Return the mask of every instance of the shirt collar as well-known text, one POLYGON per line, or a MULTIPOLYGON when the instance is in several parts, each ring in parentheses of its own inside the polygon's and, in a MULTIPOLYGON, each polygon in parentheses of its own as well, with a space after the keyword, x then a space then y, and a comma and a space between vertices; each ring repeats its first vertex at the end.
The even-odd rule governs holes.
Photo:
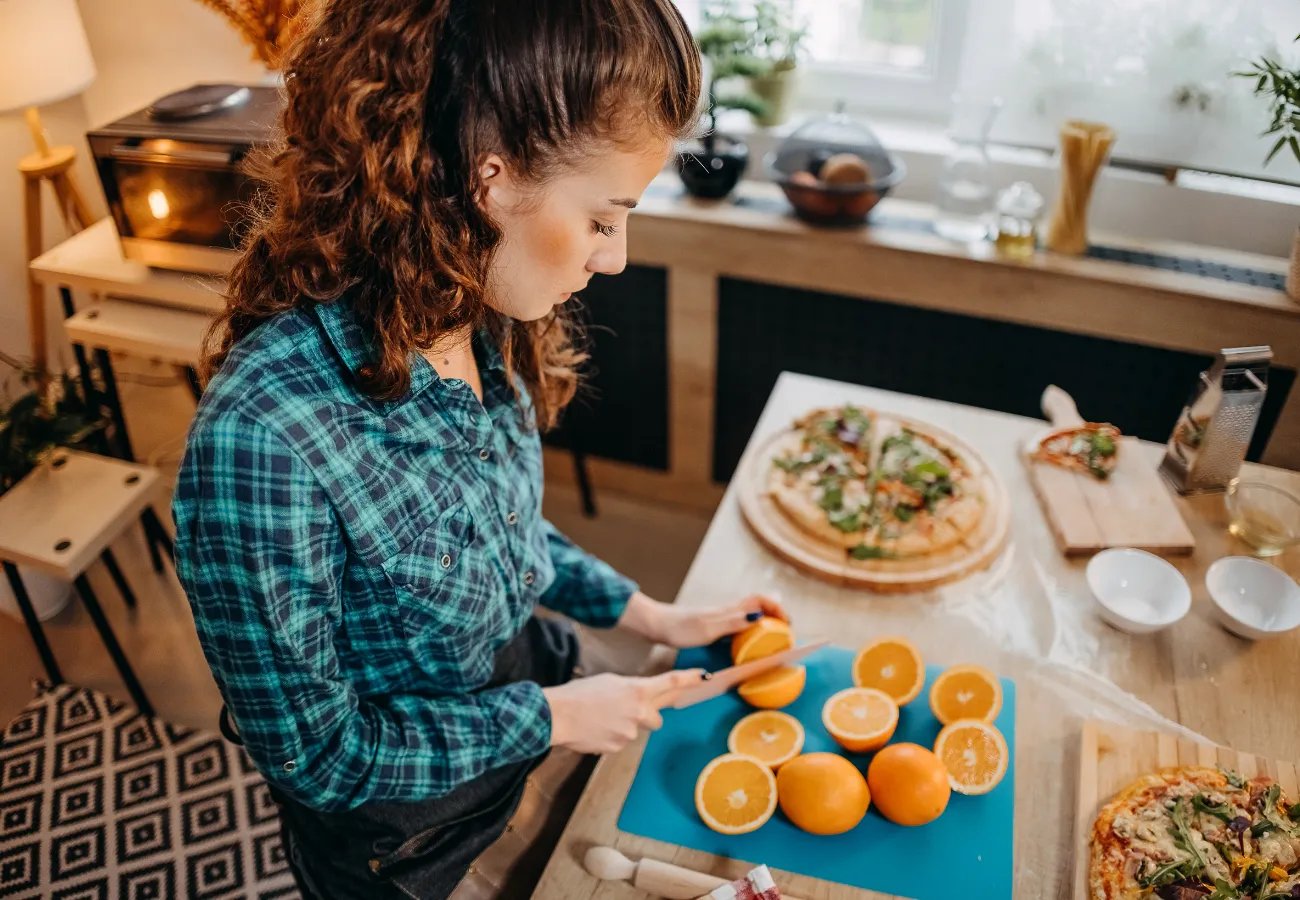
MULTIPOLYGON (((335 300, 314 304, 314 311, 326 335, 353 379, 359 381, 364 367, 372 365, 377 354, 373 334, 359 321, 352 305, 346 295, 335 300)), ((474 335, 474 346, 481 373, 489 371, 505 371, 504 359, 488 328, 480 327, 474 335)), ((410 393, 417 394, 431 383, 440 379, 432 365, 413 349, 408 358, 411 376, 410 393)))

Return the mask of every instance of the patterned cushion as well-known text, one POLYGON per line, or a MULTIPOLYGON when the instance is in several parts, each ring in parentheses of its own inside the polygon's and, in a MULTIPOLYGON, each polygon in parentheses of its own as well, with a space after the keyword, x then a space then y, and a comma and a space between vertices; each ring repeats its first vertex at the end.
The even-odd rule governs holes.
POLYGON ((242 897, 287 898, 299 896, 283 856, 277 810, 261 778, 240 748, 209 732, 180 727, 139 713, 135 707, 89 689, 63 684, 44 687, 0 735, 0 897, 94 900, 183 897, 192 898, 242 897))

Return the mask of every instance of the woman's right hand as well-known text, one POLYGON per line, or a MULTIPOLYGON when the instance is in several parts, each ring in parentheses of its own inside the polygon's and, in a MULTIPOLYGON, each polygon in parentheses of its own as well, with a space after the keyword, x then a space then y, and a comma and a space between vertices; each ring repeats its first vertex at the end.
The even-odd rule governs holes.
POLYGON ((662 726, 661 709, 672 704, 682 689, 700 684, 704 669, 671 670, 652 677, 631 677, 612 674, 603 674, 576 679, 561 685, 542 689, 551 710, 552 746, 562 746, 578 752, 599 754, 618 752, 637 738, 642 728, 653 731, 662 726))

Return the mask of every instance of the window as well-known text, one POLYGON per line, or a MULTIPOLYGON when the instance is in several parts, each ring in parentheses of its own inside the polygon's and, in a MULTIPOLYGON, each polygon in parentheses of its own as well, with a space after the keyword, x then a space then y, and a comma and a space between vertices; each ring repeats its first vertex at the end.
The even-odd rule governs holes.
MULTIPOLYGON (((825 110, 842 101, 851 113, 890 112, 945 119, 961 66, 968 0, 789 0, 796 16, 809 26, 799 81, 798 106, 825 110)), ((679 0, 679 7, 692 28, 700 22, 700 11, 710 0, 679 0)))

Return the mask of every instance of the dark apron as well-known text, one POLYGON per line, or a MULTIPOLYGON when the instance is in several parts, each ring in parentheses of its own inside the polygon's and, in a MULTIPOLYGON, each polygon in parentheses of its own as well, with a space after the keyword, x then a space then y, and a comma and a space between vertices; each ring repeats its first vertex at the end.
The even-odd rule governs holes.
MULTIPOLYGON (((443 900, 455 889, 474 860, 502 834, 520 802, 528 774, 544 760, 546 755, 495 769, 437 799, 408 803, 370 803, 348 812, 323 812, 306 807, 267 784, 279 808, 286 857, 304 900, 351 900, 363 898, 411 898, 443 900)), ((489 688, 520 681, 534 681, 545 687, 570 681, 579 665, 579 646, 572 628, 565 622, 533 616, 518 635, 498 651, 489 688)))

